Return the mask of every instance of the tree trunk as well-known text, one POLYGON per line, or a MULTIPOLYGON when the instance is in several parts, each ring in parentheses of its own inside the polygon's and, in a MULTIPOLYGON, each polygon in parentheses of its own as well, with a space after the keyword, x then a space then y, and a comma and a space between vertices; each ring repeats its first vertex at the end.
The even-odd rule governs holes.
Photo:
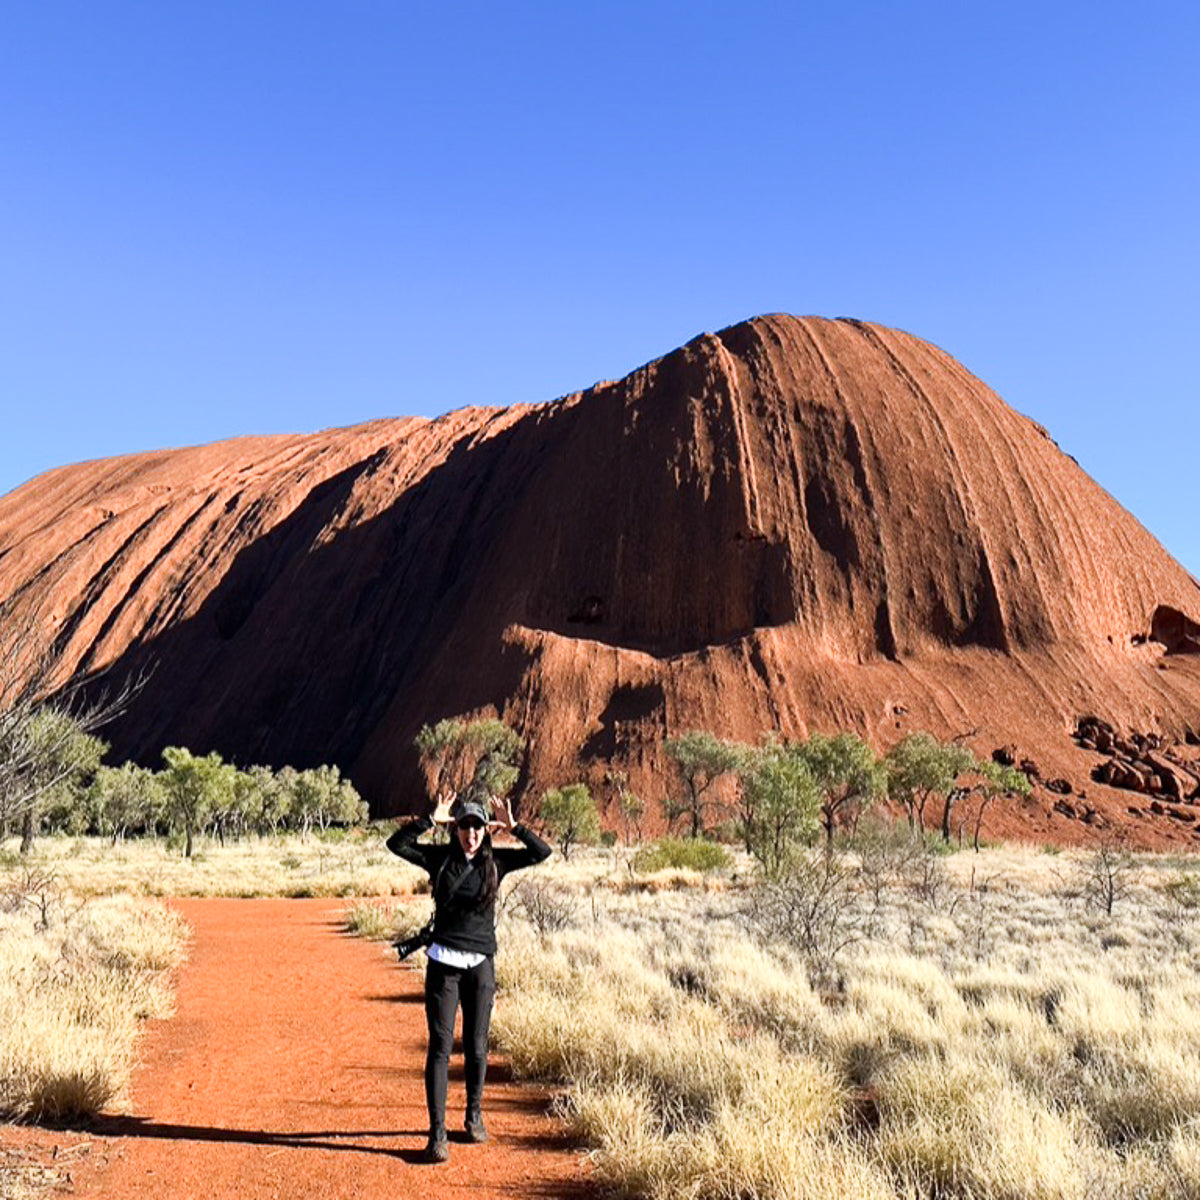
POLYGON ((29 854, 33 846, 35 822, 33 805, 29 805, 25 811, 22 822, 22 834, 19 852, 22 856, 29 854))

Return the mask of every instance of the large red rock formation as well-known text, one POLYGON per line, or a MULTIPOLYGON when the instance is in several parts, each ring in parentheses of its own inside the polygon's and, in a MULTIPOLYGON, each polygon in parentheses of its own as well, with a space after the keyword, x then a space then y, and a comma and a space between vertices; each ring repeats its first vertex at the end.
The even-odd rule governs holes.
MULTIPOLYGON (((1034 422, 1016 413, 952 358, 925 341, 868 323, 766 316, 702 337, 621 379, 544 405, 463 409, 437 419, 384 420, 309 436, 253 438, 58 468, 0 499, 0 598, 49 638, 61 677, 85 673, 109 684, 154 667, 126 714, 109 732, 116 753, 155 762, 163 744, 181 743, 243 762, 340 763, 380 813, 417 804, 413 735, 422 723, 458 713, 497 712, 528 739, 524 786, 597 776, 611 759, 648 798, 662 793, 663 738, 698 726, 741 738, 855 728, 883 748, 911 729, 966 735, 981 754, 1011 744, 1048 778, 1067 778, 1078 810, 1094 821, 1191 836, 1191 825, 1150 813, 1148 797, 1089 779, 1100 759, 1071 736, 1082 715, 1179 743, 1200 726, 1200 586, 1034 422)), ((1069 837, 1081 822, 1036 800, 1008 814, 1029 837, 1069 837)))

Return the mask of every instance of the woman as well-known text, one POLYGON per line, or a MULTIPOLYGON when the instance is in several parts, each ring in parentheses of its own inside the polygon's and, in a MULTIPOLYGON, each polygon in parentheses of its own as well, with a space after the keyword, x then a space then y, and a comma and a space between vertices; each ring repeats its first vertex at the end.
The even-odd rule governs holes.
POLYGON ((461 1002, 467 1099, 465 1129, 469 1142, 488 1140, 480 1109, 487 1062, 487 1042, 494 991, 495 903, 501 879, 509 872, 539 863, 551 855, 551 848, 527 828, 514 822, 510 802, 495 800, 499 821, 489 822, 484 806, 474 799, 458 800, 452 807, 447 799, 438 802, 432 815, 403 823, 387 841, 388 849, 430 873, 435 908, 425 985, 425 1005, 429 1036, 425 1073, 425 1085, 429 1119, 428 1161, 445 1162, 449 1156, 445 1117, 449 1063, 456 1011, 461 1002), (418 838, 436 824, 453 825, 449 845, 418 844, 418 838), (489 828, 504 828, 523 844, 520 848, 493 848, 489 828))

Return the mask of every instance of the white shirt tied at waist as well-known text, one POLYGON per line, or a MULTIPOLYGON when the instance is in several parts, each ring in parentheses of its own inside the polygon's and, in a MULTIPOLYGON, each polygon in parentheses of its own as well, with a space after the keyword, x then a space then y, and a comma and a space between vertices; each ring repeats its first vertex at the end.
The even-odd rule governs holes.
POLYGON ((487 956, 481 953, 465 951, 448 947, 433 941, 426 949, 426 954, 429 959, 449 968, 466 970, 474 968, 483 962, 487 956))

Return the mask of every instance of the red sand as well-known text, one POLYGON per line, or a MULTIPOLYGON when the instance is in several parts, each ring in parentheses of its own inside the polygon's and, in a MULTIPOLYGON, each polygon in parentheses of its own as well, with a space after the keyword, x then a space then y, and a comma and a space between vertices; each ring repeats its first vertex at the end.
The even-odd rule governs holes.
POLYGON ((74 1194, 111 1200, 236 1197, 240 1200, 361 1197, 581 1197, 593 1194, 583 1156, 546 1112, 548 1097, 543 1089, 514 1083, 495 1056, 484 1111, 492 1140, 482 1147, 453 1141, 463 1105, 460 1058, 452 1060, 450 1104, 451 1162, 433 1167, 419 1162, 426 1131, 422 1078, 425 1037, 420 978, 397 965, 384 947, 342 934, 338 922, 345 900, 199 900, 172 901, 195 930, 190 955, 177 984, 177 1015, 148 1030, 127 1116, 106 1116, 88 1133, 5 1132, 4 1140, 72 1148, 74 1194), (77 1147, 92 1142, 85 1158, 77 1147))

